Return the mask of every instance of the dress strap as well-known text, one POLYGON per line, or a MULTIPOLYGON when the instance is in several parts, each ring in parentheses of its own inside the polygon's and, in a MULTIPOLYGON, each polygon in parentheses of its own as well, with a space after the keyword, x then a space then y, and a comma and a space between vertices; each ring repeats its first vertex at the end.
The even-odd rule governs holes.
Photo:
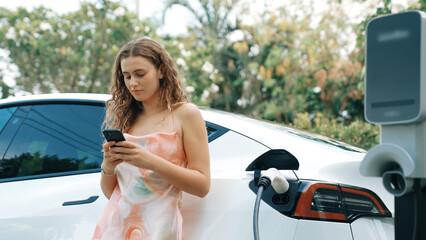
POLYGON ((171 110, 172 118, 174 132, 176 132, 176 130, 174 118, 173 109, 171 110))

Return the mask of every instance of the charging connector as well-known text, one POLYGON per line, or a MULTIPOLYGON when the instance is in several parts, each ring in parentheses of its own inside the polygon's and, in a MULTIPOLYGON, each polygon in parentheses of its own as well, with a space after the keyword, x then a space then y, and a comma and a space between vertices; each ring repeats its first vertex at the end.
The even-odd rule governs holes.
POLYGON ((271 185, 277 193, 282 194, 286 192, 289 188, 289 183, 280 173, 276 168, 269 168, 260 178, 258 182, 258 188, 256 200, 254 209, 253 222, 254 239, 259 240, 258 220, 260 204, 262 195, 264 190, 268 188, 271 185))

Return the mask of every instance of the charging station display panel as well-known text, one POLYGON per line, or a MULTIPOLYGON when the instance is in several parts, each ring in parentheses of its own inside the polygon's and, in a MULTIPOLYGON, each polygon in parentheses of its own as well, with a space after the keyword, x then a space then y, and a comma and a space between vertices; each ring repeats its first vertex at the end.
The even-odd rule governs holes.
POLYGON ((421 111, 420 107, 421 90, 420 86, 421 82, 421 24, 422 20, 421 15, 417 12, 407 12, 403 13, 381 17, 373 20, 368 24, 366 35, 367 40, 366 51, 366 83, 365 114, 366 118, 369 122, 381 124, 403 123, 413 121, 420 115, 421 111))

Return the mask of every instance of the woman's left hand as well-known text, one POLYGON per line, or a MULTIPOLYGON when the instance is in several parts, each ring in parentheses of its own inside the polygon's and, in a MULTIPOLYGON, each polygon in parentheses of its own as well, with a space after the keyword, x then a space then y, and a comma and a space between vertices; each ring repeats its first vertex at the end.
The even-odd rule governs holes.
POLYGON ((148 169, 152 169, 152 166, 151 161, 148 160, 152 154, 145 148, 138 144, 132 142, 126 141, 120 141, 122 142, 117 142, 115 145, 116 147, 111 148, 111 152, 114 154, 117 159, 120 159, 130 164, 140 168, 148 169))

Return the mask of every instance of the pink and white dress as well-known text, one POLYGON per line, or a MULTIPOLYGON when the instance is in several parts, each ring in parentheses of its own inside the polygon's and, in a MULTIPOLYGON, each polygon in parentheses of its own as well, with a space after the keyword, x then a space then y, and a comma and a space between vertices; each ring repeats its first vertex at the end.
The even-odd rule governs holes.
MULTIPOLYGON (((178 189, 153 171, 136 167, 127 163, 123 162, 116 167, 117 181, 118 183, 113 192, 111 197, 96 226, 92 239, 115 240, 123 239, 160 240, 182 240, 182 216, 180 211, 182 195, 182 191, 178 189)), ((176 131, 172 133, 164 133, 160 132, 142 136, 133 136, 129 134, 124 134, 126 140, 140 144, 145 147, 151 152, 179 166, 186 168, 187 166, 186 156, 179 138, 176 131)))

